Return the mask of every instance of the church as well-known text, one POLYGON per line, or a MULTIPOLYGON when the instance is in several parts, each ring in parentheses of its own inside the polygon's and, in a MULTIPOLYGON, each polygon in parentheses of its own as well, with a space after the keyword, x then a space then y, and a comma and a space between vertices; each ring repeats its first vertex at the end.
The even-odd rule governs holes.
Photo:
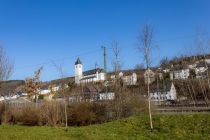
POLYGON ((77 84, 81 84, 92 83, 105 81, 105 74, 104 70, 100 68, 96 68, 91 70, 85 71, 83 73, 83 65, 80 59, 78 58, 76 62, 75 63, 75 83, 77 84))

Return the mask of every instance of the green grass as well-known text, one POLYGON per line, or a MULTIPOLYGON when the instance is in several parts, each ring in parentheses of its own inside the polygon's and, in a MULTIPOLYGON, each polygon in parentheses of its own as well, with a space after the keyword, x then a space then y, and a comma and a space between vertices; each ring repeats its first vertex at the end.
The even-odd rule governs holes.
POLYGON ((154 115, 153 118, 154 127, 154 131, 151 132, 149 128, 148 116, 134 116, 129 118, 107 123, 99 125, 95 125, 83 127, 69 127, 67 132, 64 128, 56 128, 44 126, 43 127, 35 126, 37 127, 32 127, 16 125, 15 126, 5 125, 0 126, 0 140, 72 140, 76 139, 87 140, 129 140, 142 139, 144 140, 149 139, 156 140, 154 139, 172 140, 176 139, 185 140, 195 140, 210 139, 210 114, 186 114, 184 115, 154 115))

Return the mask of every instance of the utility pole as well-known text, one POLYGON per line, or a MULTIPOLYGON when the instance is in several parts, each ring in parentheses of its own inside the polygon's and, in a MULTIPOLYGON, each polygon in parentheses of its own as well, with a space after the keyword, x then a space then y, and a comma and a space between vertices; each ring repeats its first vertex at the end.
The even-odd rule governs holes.
POLYGON ((102 46, 101 47, 104 51, 104 72, 106 73, 107 72, 107 68, 106 55, 106 47, 102 46))
POLYGON ((108 87, 107 77, 106 79, 107 75, 106 77, 107 67, 106 54, 106 47, 105 46, 101 46, 102 50, 103 48, 104 54, 104 65, 105 79, 105 86, 106 92, 105 90, 106 94, 106 98, 108 98, 107 93, 108 95, 108 90, 107 85, 108 87))

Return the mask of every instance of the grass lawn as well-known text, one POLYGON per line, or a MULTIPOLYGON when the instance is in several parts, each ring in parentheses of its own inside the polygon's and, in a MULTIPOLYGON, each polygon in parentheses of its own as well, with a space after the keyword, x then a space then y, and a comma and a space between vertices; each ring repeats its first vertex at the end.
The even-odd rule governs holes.
POLYGON ((76 139, 87 140, 118 140, 124 139, 122 140, 149 139, 165 139, 169 140, 178 139, 184 139, 189 140, 196 139, 194 140, 210 139, 210 114, 194 114, 176 115, 153 115, 154 130, 152 133, 149 128, 148 116, 134 116, 129 118, 107 123, 99 125, 95 125, 83 127, 69 127, 67 132, 64 128, 56 128, 44 126, 42 127, 37 126, 35 127, 22 126, 18 125, 13 126, 5 125, 0 126, 0 140, 72 140, 76 139))

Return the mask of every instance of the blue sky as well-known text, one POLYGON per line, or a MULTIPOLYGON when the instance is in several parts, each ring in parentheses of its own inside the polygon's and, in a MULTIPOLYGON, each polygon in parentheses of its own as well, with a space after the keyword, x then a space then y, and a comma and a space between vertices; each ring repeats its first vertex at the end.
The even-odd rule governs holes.
POLYGON ((63 66, 65 75, 70 76, 74 75, 74 63, 77 57, 80 57, 84 65, 85 70, 94 68, 96 62, 99 66, 103 66, 103 53, 101 47, 102 44, 108 48, 108 70, 112 69, 110 61, 112 57, 111 46, 111 42, 114 40, 118 41, 121 52, 121 58, 123 65, 123 69, 133 68, 137 63, 143 63, 142 59, 137 49, 137 41, 136 37, 141 26, 145 23, 149 23, 153 25, 155 32, 155 42, 159 47, 153 52, 153 65, 157 65, 159 61, 163 56, 172 57, 184 53, 192 43, 194 35, 197 29, 201 27, 208 31, 210 30, 210 7, 210 0, 65 0, 0 0, 0 44, 4 47, 7 54, 14 62, 14 72, 11 79, 24 79, 29 76, 33 75, 33 71, 41 66, 44 66, 42 77, 43 81, 59 78, 59 74, 52 64, 52 60, 58 64, 63 66))

